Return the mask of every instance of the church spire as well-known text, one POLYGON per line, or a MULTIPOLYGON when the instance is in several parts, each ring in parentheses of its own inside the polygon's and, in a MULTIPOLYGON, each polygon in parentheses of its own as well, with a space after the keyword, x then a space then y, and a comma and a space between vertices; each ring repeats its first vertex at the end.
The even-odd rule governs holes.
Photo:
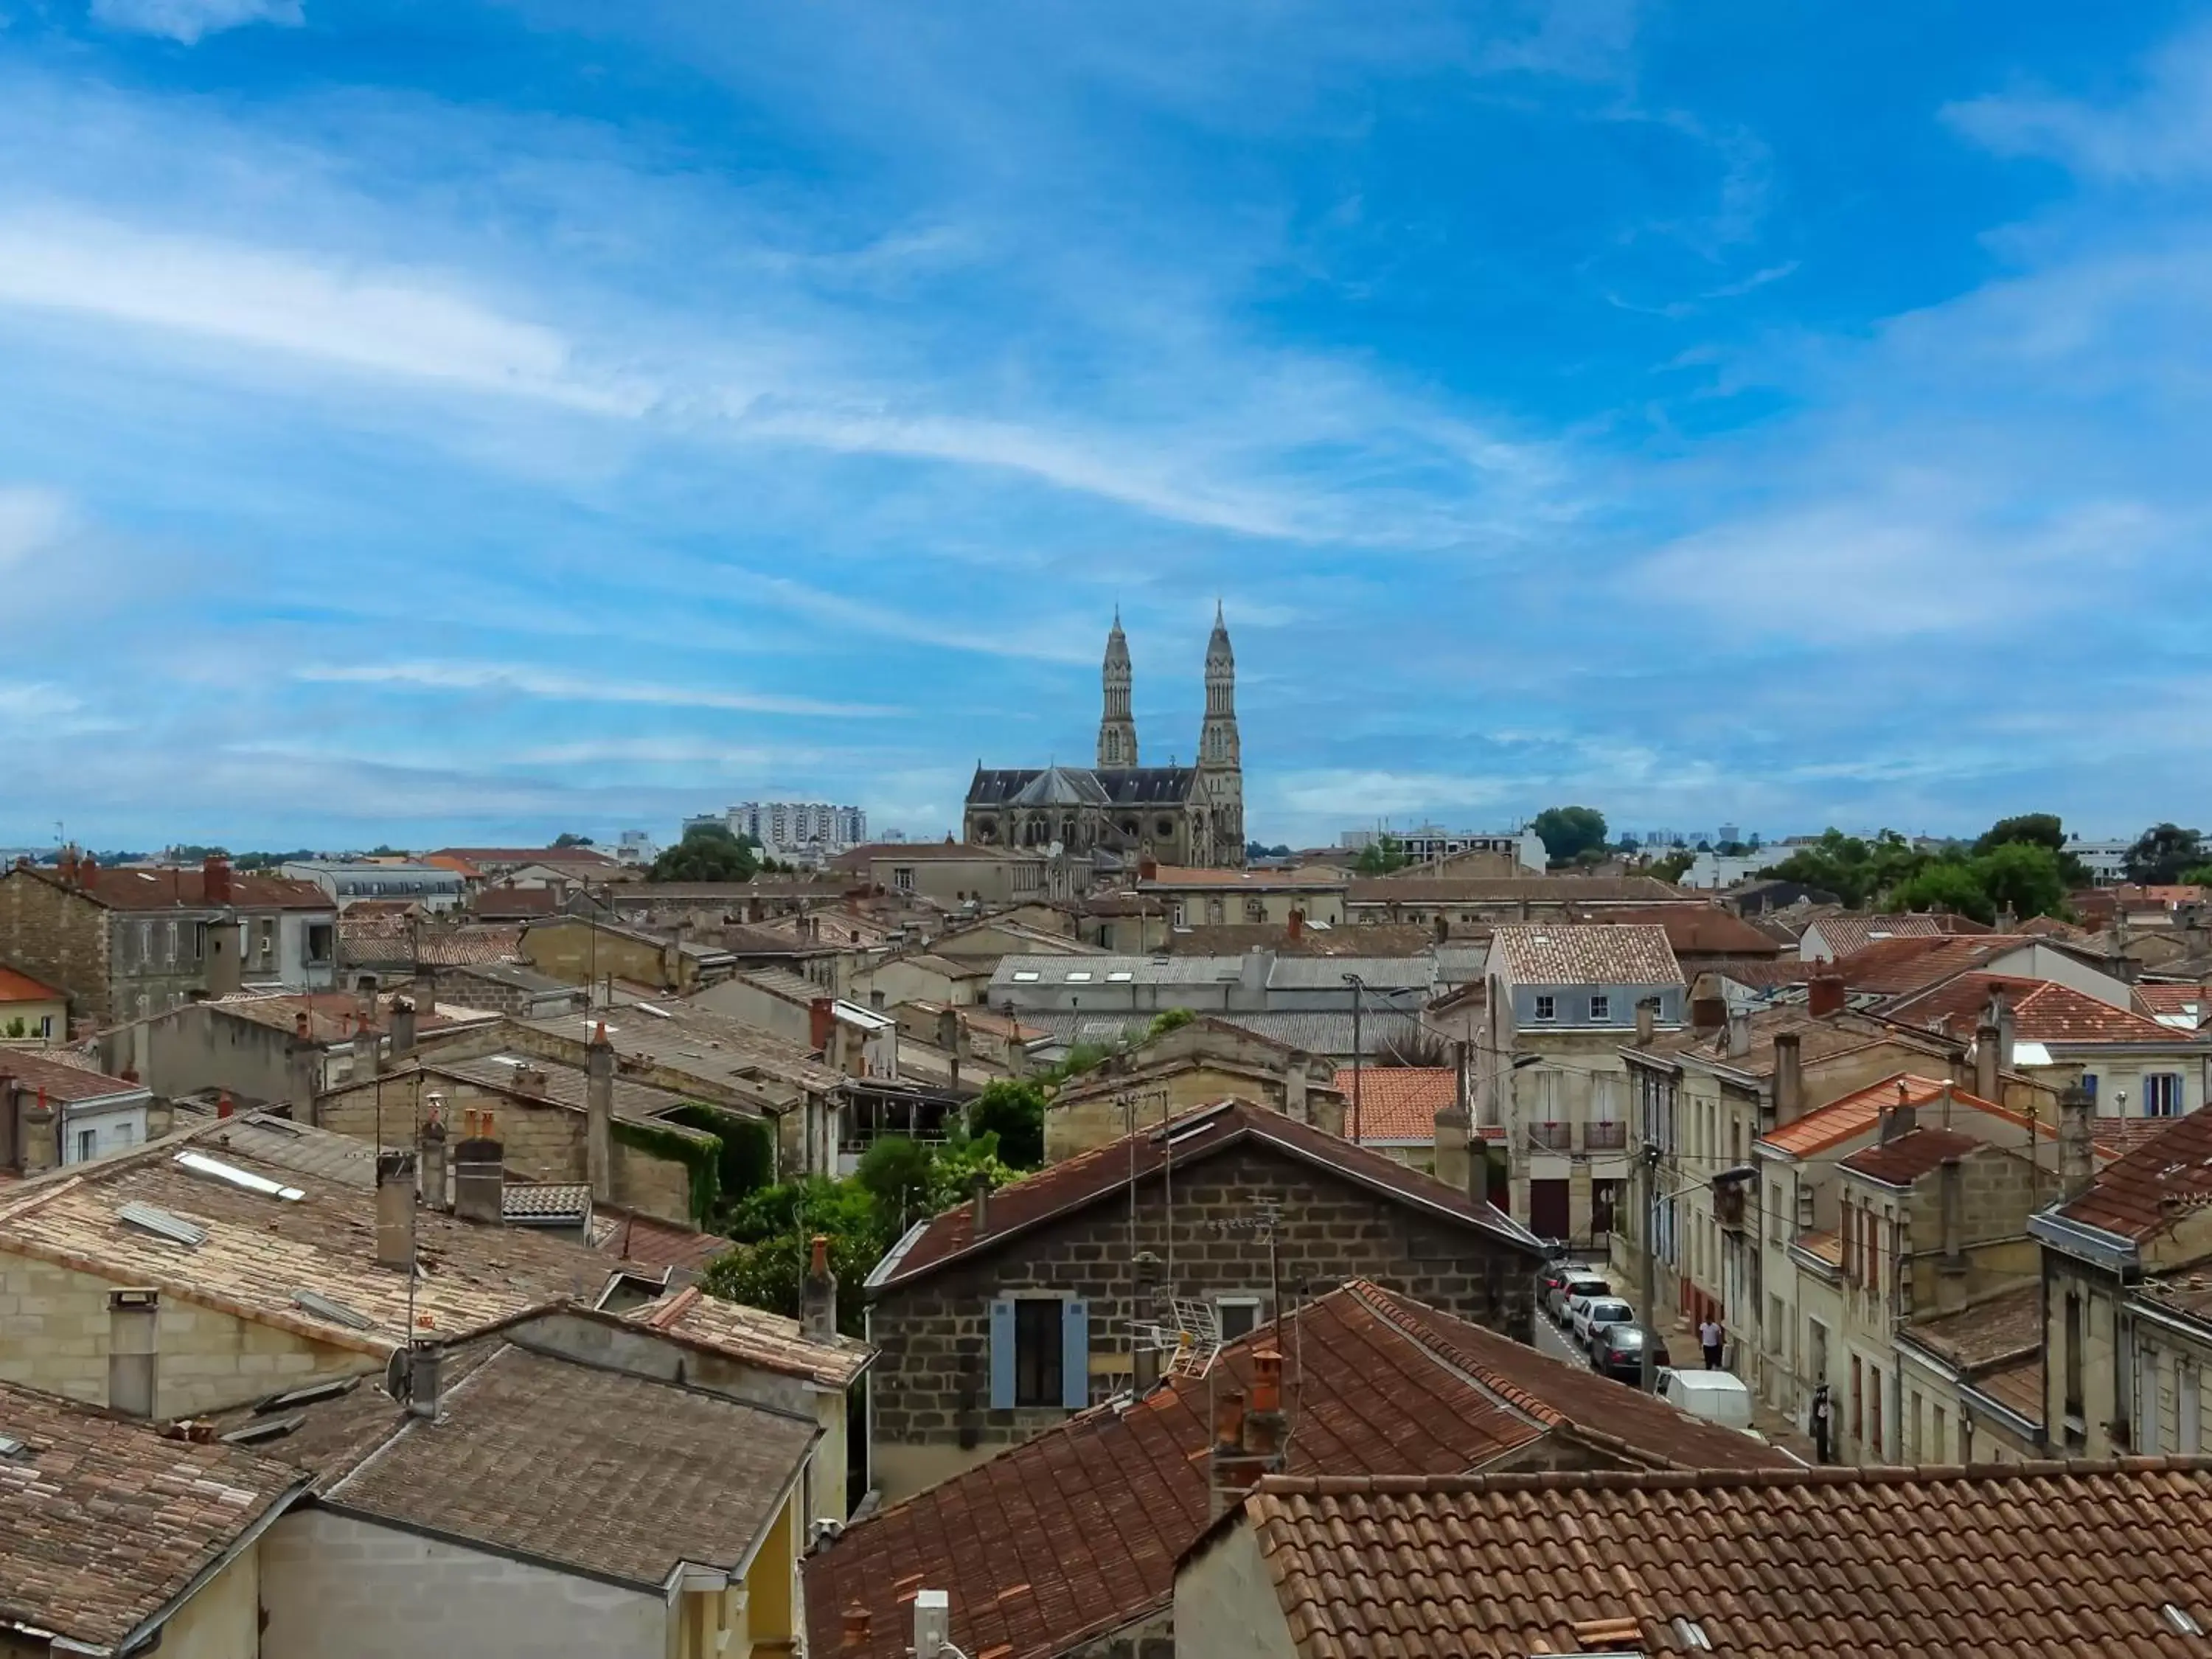
POLYGON ((1103 702, 1097 745, 1097 766, 1107 770, 1133 768, 1138 765, 1138 744, 1131 704, 1133 670, 1117 604, 1108 640, 1103 669, 1103 702))
POLYGON ((1204 672, 1206 704, 1198 756, 1200 789, 1209 811, 1212 863, 1218 867, 1239 867, 1245 862, 1240 740, 1235 707, 1235 662, 1221 604, 1218 599, 1216 621, 1206 648, 1204 672))

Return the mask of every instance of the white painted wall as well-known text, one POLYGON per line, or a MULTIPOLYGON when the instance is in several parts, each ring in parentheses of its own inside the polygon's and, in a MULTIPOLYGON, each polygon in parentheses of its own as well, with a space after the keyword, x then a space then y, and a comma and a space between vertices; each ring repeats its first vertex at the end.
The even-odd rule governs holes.
POLYGON ((319 1510, 295 1509, 278 1522, 262 1540, 262 1594, 268 1617, 260 1659, 392 1659, 393 1656, 466 1655, 477 1659, 666 1659, 672 1613, 665 1600, 319 1510))

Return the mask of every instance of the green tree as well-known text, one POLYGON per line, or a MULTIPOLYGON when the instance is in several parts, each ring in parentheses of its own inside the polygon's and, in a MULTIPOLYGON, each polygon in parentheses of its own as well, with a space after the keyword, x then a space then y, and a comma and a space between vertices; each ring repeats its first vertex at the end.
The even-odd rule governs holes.
POLYGON ((1794 848, 1788 856, 1762 870, 1762 874, 1833 892, 1843 903, 1854 908, 1881 901, 1934 861, 1897 833, 1885 829, 1871 842, 1849 836, 1831 826, 1816 842, 1794 848))
POLYGON ((677 845, 663 851, 655 860, 647 877, 650 882, 731 882, 750 880, 759 870, 759 861, 754 849, 720 823, 690 825, 677 845))
POLYGON ((1694 861, 1695 854, 1686 848, 1670 853, 1650 863, 1646 867, 1646 872, 1660 880, 1671 883, 1679 881, 1694 861))
POLYGON ((1355 866, 1358 873, 1370 876, 1383 875, 1406 867, 1409 861, 1401 844, 1395 838, 1386 834, 1379 836, 1361 851, 1355 866))
POLYGON ((2148 885, 2176 884, 2184 871, 2194 867, 2203 860, 2204 851, 2201 833, 2164 822, 2145 831, 2132 846, 2126 858, 2126 872, 2131 881, 2148 885))
POLYGON ((2066 838, 2059 815, 2046 813, 2027 813, 2001 818, 1977 840, 1972 849, 1977 855, 1989 853, 1998 847, 2017 843, 2041 845, 2056 853, 2063 849, 2066 838))
POLYGON ((1986 923, 1994 920, 1996 908, 1973 870, 1966 862, 1932 862, 1892 889, 1888 895, 1889 908, 1898 910, 1944 911, 1966 915, 1986 923))
POLYGON ((563 832, 556 837, 551 844, 555 848, 590 848, 594 844, 591 837, 569 832, 563 832))
POLYGON ((2212 862, 2183 872, 2179 878, 2180 884, 2200 886, 2212 886, 2212 862))
POLYGON ((992 1080, 969 1105, 966 1120, 971 1135, 994 1134, 999 1155, 1011 1167, 1020 1170, 1036 1169, 1044 1163, 1043 1125, 1047 1103, 1044 1089, 1031 1078, 992 1080))
POLYGON ((1530 825, 1545 844, 1551 863, 1556 866, 1571 865, 1584 852, 1605 848, 1607 837, 1606 819, 1601 811, 1586 806, 1550 807, 1536 815, 1530 825))
POLYGON ((2063 854, 2042 841, 2017 840, 2002 842, 1968 861, 1968 868, 1996 910, 2008 908, 2020 918, 2061 914, 2069 886, 2064 872, 2063 854))
POLYGON ((11 1019, 3 1030, 0 1030, 0 1036, 18 1040, 27 1038, 30 1033, 26 1018, 19 1016, 11 1019))

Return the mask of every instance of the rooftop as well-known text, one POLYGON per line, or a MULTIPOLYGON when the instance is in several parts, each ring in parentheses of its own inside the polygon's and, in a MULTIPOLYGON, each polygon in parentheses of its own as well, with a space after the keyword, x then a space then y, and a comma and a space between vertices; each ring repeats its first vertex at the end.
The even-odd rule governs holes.
MULTIPOLYGON (((588 1077, 583 1067, 526 1053, 504 1052, 469 1059, 447 1059, 434 1055, 421 1060, 419 1069, 425 1078, 444 1077, 528 1097, 581 1113, 587 1108, 588 1077)), ((687 1102, 685 1096, 635 1082, 618 1074, 612 1081, 614 1115, 634 1123, 653 1122, 687 1102)), ((381 1080, 388 1085, 413 1075, 412 1068, 404 1067, 386 1073, 381 1080)), ((679 1124, 662 1126, 678 1136, 698 1134, 679 1124)))
POLYGON ((1557 984, 1680 987, 1685 979, 1663 927, 1650 925, 1522 924, 1498 926, 1492 939, 1491 958, 1516 985, 1557 984))
POLYGON ((1487 1203, 1476 1204, 1462 1191, 1376 1152, 1263 1106, 1234 1099, 1181 1114, 1166 1125, 1115 1139, 1016 1181, 994 1193, 988 1201, 989 1231, 980 1240, 974 1232, 974 1205, 965 1203, 916 1224, 870 1276, 872 1291, 899 1286, 973 1252, 996 1250, 1029 1230, 1126 1192, 1131 1182, 1150 1179, 1169 1164, 1178 1170, 1240 1145, 1255 1143, 1295 1159, 1326 1170, 1413 1207, 1476 1228, 1537 1251, 1534 1237, 1487 1203))
POLYGON ((193 1443, 167 1438, 151 1426, 10 1385, 0 1384, 0 1436, 25 1448, 0 1460, 0 1643, 12 1650, 47 1652, 47 1637, 63 1637, 80 1652, 116 1652, 140 1638, 240 1542, 272 1518, 306 1483, 295 1469, 220 1443, 193 1443), (44 1632, 33 1647, 15 1648, 10 1626, 44 1632))
POLYGON ((1684 902, 1682 890, 1647 876, 1594 877, 1571 875, 1536 875, 1503 878, 1427 876, 1408 872, 1389 876, 1353 879, 1346 901, 1353 905, 1427 904, 1510 904, 1521 902, 1551 904, 1607 904, 1684 902))
MULTIPOLYGON (((872 1637, 853 1659, 899 1659, 911 1621, 903 1591, 918 1583, 949 1591, 952 1640, 969 1654, 1023 1659, 1063 1652, 1163 1607, 1171 1593, 1176 1558, 1206 1527, 1212 1390, 1249 1386, 1253 1352, 1274 1334, 1271 1327, 1225 1348, 1210 1380, 1172 1379, 1137 1401, 1097 1407, 851 1528, 805 1567, 814 1650, 834 1651, 842 1611, 856 1602, 872 1612, 872 1637)), ((1761 1468, 1786 1461, 1758 1440, 1686 1417, 1669 1406, 1358 1280, 1289 1314, 1281 1330, 1284 1397, 1295 1412, 1289 1457, 1293 1470, 1334 1474, 1449 1474, 1493 1465, 1557 1436, 1609 1459, 1640 1465, 1761 1468)))
POLYGON ((1662 927, 1677 957, 1686 954, 1762 958, 1774 958, 1783 947, 1767 933, 1726 909, 1709 903, 1638 907, 1626 911, 1593 910, 1585 914, 1583 920, 1596 924, 1648 923, 1662 927))
POLYGON ((1692 1030, 1660 1035, 1650 1049, 1753 1078, 1771 1078, 1776 1068, 1776 1038, 1793 1032, 1798 1036, 1801 1064, 1831 1060, 1875 1047, 1887 1046, 1925 1052, 1933 1061, 1948 1059, 1948 1050, 1932 1035, 1921 1038, 1871 1017, 1850 1012, 1818 1018, 1809 1013, 1802 1003, 1761 1009, 1749 1015, 1747 1029, 1748 1047, 1744 1054, 1730 1055, 1726 1026, 1701 1033, 1692 1030))
POLYGON ((13 1077, 23 1090, 44 1093, 49 1099, 68 1104, 123 1096, 146 1095, 145 1085, 70 1063, 46 1052, 20 1048, 0 1048, 0 1077, 13 1077))
POLYGON ((474 866, 520 866, 556 862, 614 866, 617 860, 592 848, 573 846, 563 847, 517 848, 445 848, 422 855, 425 860, 447 860, 474 866))
POLYGON ((1832 958, 1851 955, 1877 942, 1900 938, 1930 938, 1944 936, 1950 933, 1933 915, 1914 913, 1888 914, 1843 913, 1818 917, 1807 924, 1805 932, 1817 930, 1832 958))
POLYGON ((2106 1002, 2069 986, 2052 981, 1968 971, 1922 993, 1891 1003, 1885 1011, 1887 1018, 1964 1038, 1974 1036, 1996 994, 2002 993, 2011 1011, 2015 1041, 2046 1043, 2181 1043, 2190 1036, 2144 1014, 2106 1002))
POLYGON ((0 1003, 64 1000, 64 993, 48 986, 15 969, 0 964, 0 1003))
POLYGON ((2062 1218, 2140 1242, 2164 1231, 2180 1217, 2212 1202, 2212 1109, 2202 1109, 2172 1122, 2161 1132, 2105 1167, 2080 1196, 2057 1212, 2062 1218))
POLYGON ((2212 1458, 2174 1458, 1964 1468, 1807 1468, 1718 1472, 1553 1473, 1369 1478, 1272 1476, 1222 1528, 1249 1523, 1300 1659, 1346 1659, 1365 1655, 1507 1656, 1601 1651, 1861 1656, 1953 1653, 1987 1659, 2056 1659, 2060 1654, 2201 1654, 2206 1638, 2181 1635, 2166 1608, 2212 1629, 2212 1458))
POLYGON ((1903 1328, 1902 1334, 1912 1343, 1932 1352, 1962 1371, 1971 1371, 2027 1353, 2040 1354, 2045 1336, 2042 1285, 2032 1282, 1956 1311, 1911 1321, 1903 1328))
MULTIPOLYGON (((1762 1149, 1800 1158, 1822 1152, 1879 1127, 1883 1115, 1901 1104, 1917 1109, 1938 1106, 1948 1093, 1956 1115, 1977 1114, 2024 1132, 2032 1125, 2029 1117, 1984 1100, 1947 1080, 1900 1073, 1854 1091, 1760 1135, 1756 1144, 1762 1149)), ((2047 1138, 2056 1134, 2052 1127, 2034 1121, 2034 1133, 2047 1138)))
POLYGON ((1159 866, 1139 875, 1138 890, 1231 887, 1256 890, 1300 889, 1342 890, 1347 880, 1340 872, 1321 868, 1269 869, 1232 869, 1159 866))
MULTIPOLYGON (((108 908, 134 911, 240 909, 295 909, 331 912, 334 901, 313 882, 232 872, 228 876, 230 896, 226 902, 213 902, 207 897, 204 868, 173 866, 106 868, 94 866, 88 878, 80 873, 74 889, 108 908)), ((19 865, 7 872, 8 877, 38 880, 69 890, 73 885, 61 869, 19 865)))
POLYGON ((1891 1140, 1863 1148, 1838 1163, 1838 1169, 1891 1187, 1907 1187, 1952 1159, 1967 1158, 1987 1144, 1973 1136, 1938 1127, 1916 1128, 1891 1140))
POLYGON ((1356 1079, 1352 1066, 1340 1066, 1333 1085, 1346 1102, 1346 1134, 1352 1132, 1351 1106, 1356 1091, 1359 1098, 1358 1130, 1361 1143, 1431 1145, 1435 1139, 1435 1115, 1458 1103, 1459 1073, 1450 1066, 1362 1066, 1356 1079))
POLYGON ((618 1008, 520 1022, 528 1029, 578 1043, 586 1042, 602 1024, 620 1060, 632 1060, 743 1091, 756 1091, 769 1084, 824 1094, 842 1086, 844 1077, 814 1057, 811 1051, 758 1028, 678 1000, 657 1000, 618 1008))
POLYGON ((864 1342, 840 1334, 832 1344, 819 1343, 803 1336, 798 1321, 773 1312, 706 1295, 691 1285, 627 1311, 627 1320, 766 1370, 798 1376, 840 1390, 848 1388, 868 1365, 874 1352, 864 1342))
POLYGON ((1852 992, 1893 997, 1910 995, 1976 969, 2020 947, 2039 942, 2027 936, 1989 934, 1970 937, 1948 935, 1894 938, 1875 943, 1834 963, 1835 969, 1852 992))

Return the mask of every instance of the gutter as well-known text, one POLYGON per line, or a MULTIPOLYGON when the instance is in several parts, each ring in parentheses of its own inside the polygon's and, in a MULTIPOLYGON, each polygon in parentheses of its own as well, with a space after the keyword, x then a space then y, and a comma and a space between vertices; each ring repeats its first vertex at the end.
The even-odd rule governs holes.
POLYGON ((2054 1212, 2032 1215, 2027 1221, 2028 1235, 2066 1255, 2123 1275, 2134 1275, 2141 1270, 2139 1243, 2132 1238, 2066 1218, 2054 1212))

